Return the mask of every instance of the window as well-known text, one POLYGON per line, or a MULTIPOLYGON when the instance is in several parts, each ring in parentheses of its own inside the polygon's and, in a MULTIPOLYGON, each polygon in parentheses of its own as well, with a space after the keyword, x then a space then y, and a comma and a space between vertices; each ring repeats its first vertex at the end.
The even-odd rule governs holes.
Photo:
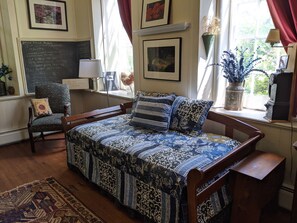
MULTIPOLYGON (((274 27, 266 1, 267 0, 231 0, 231 13, 230 20, 231 18, 230 37, 230 49, 234 49, 236 47, 250 48, 254 52, 259 46, 258 54, 257 56, 263 58, 262 62, 256 67, 263 70, 270 74, 275 71, 278 65, 278 62, 281 55, 285 54, 284 48, 271 48, 269 44, 265 43, 267 35, 270 29, 274 27)), ((246 79, 243 105, 245 108, 265 110, 264 104, 268 101, 268 77, 260 73, 253 73, 246 79)))
MULTIPOLYGON (((133 52, 132 45, 126 32, 122 24, 121 18, 119 12, 117 0, 92 0, 93 22, 94 30, 95 50, 95 54, 97 59, 101 59, 102 65, 104 71, 116 71, 116 76, 115 81, 117 86, 119 86, 119 89, 124 90, 130 91, 130 87, 124 86, 120 79, 121 71, 130 74, 133 70, 133 52)), ((99 90, 103 90, 103 85, 101 82, 100 85, 99 90)), ((108 93, 112 94, 112 91, 108 93)))

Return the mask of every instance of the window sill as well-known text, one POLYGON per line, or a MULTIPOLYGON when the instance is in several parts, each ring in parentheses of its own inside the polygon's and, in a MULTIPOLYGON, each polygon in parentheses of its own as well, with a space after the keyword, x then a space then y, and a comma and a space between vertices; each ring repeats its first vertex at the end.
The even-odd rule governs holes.
POLYGON ((227 110, 223 108, 213 108, 212 111, 222 114, 223 114, 237 118, 247 119, 250 120, 262 122, 269 123, 269 121, 268 120, 264 118, 265 114, 265 111, 254 110, 248 109, 244 109, 241 111, 237 111, 227 110))
POLYGON ((223 108, 212 108, 211 110, 220 114, 227 115, 244 121, 251 122, 273 127, 288 129, 292 129, 297 130, 297 121, 296 119, 292 119, 292 121, 288 121, 284 120, 285 121, 272 122, 264 118, 264 117, 266 113, 265 111, 254 110, 248 109, 244 109, 241 111, 234 111, 226 110, 223 108))
MULTIPOLYGON (((115 91, 110 91, 108 92, 108 96, 116 97, 120 98, 129 99, 133 99, 134 97, 134 92, 122 90, 117 90, 115 91)), ((97 92, 96 93, 107 95, 107 92, 105 91, 99 91, 97 92)))

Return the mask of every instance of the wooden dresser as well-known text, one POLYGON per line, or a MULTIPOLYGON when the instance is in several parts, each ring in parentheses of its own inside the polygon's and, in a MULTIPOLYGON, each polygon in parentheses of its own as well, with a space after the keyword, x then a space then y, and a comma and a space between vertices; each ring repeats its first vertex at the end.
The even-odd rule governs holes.
POLYGON ((250 155, 235 166, 230 170, 231 176, 231 182, 233 197, 233 201, 231 219, 231 223, 256 223, 260 222, 262 211, 268 205, 277 205, 278 199, 278 192, 283 181, 285 166, 285 158, 272 153, 267 153, 259 151, 256 151, 250 155))

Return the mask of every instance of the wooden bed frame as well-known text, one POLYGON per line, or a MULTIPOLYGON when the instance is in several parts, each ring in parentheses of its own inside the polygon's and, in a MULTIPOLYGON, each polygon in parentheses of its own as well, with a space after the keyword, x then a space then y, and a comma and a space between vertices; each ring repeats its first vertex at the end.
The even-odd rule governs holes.
MULTIPOLYGON (((201 170, 194 169, 189 172, 187 178, 187 192, 188 212, 189 222, 192 223, 196 222, 197 216, 197 205, 201 203, 227 182, 228 172, 221 176, 199 193, 197 193, 197 188, 212 179, 221 172, 220 171, 231 166, 242 159, 255 150, 256 144, 259 140, 263 138, 264 134, 258 129, 239 120, 223 115, 210 111, 208 115, 207 119, 220 124, 224 126, 224 135, 231 138, 235 138, 235 132, 238 131, 244 133, 248 138, 226 156, 212 163, 201 170)), ((62 122, 65 133, 73 127, 86 123, 92 122, 127 113, 127 110, 132 108, 132 102, 128 102, 120 105, 92 111, 81 114, 66 117, 62 117, 62 122)))

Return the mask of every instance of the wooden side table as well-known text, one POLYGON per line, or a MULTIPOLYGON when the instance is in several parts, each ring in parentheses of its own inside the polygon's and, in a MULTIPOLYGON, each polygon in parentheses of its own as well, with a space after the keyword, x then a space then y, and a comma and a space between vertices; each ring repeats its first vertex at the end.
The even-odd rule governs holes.
POLYGON ((231 223, 259 223, 261 217, 262 209, 273 202, 275 202, 274 205, 277 205, 278 197, 278 192, 283 181, 285 166, 285 158, 272 153, 267 153, 259 151, 256 151, 250 155, 239 163, 234 167, 230 169, 232 190, 233 196, 233 201, 231 219, 231 223))

